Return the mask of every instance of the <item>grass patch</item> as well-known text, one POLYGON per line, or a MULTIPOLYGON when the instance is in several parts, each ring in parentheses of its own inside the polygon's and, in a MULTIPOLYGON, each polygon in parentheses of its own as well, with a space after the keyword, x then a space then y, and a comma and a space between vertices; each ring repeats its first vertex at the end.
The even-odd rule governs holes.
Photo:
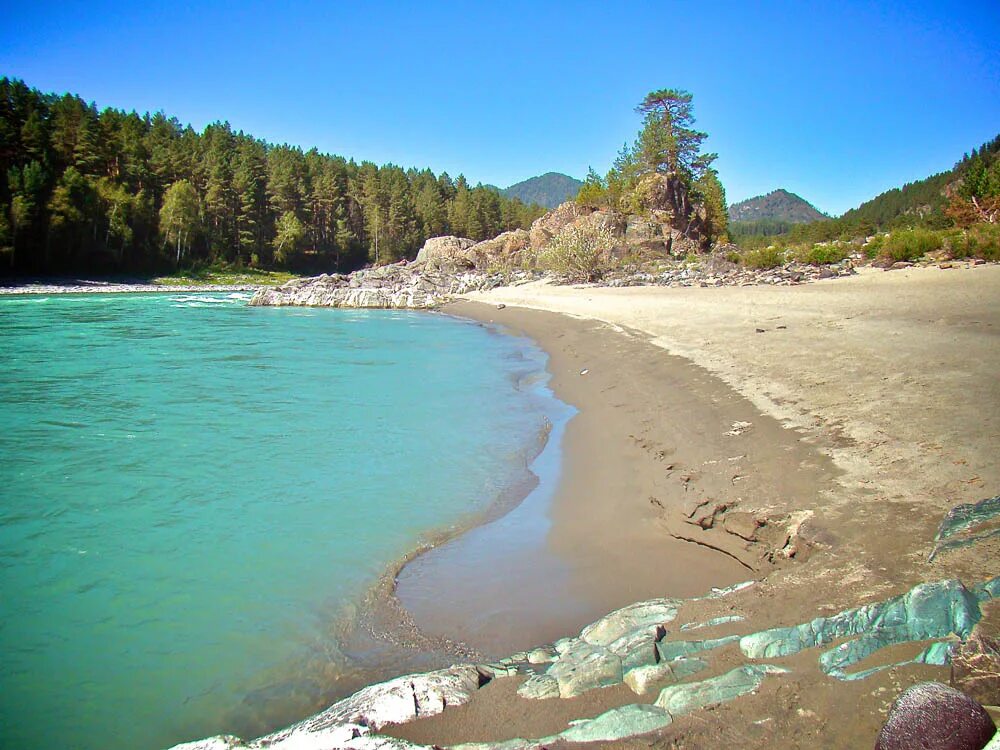
POLYGON ((271 271, 249 268, 230 268, 208 267, 179 271, 173 274, 152 278, 152 283, 167 286, 245 285, 274 286, 284 283, 299 276, 283 271, 271 271))

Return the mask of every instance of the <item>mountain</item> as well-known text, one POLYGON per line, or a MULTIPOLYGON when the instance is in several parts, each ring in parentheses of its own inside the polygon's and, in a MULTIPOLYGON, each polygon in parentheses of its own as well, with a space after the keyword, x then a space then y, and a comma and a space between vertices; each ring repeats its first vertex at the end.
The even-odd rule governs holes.
POLYGON ((800 196, 783 189, 777 189, 765 195, 754 197, 729 205, 728 214, 730 222, 739 222, 769 220, 791 224, 805 223, 824 220, 829 218, 800 196))
POLYGON ((550 172, 512 185, 501 192, 509 198, 517 198, 527 205, 534 203, 551 209, 568 200, 574 198, 584 183, 561 173, 550 172))

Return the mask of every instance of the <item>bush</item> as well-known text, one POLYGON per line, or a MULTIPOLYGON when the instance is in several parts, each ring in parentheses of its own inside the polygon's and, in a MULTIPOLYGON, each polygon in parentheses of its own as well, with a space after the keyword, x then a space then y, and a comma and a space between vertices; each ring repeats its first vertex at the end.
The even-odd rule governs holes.
POLYGON ((571 281, 595 281, 614 266, 614 261, 611 252, 617 242, 613 233, 605 226, 592 224, 579 225, 569 225, 556 235, 545 248, 538 253, 536 262, 540 269, 553 272, 571 281))
POLYGON ((964 231, 959 232, 951 237, 951 249, 954 257, 973 257, 993 261, 1000 261, 1000 225, 982 223, 973 225, 964 231))
POLYGON ((817 266, 837 263, 845 259, 849 254, 849 249, 843 245, 830 243, 799 247, 794 253, 794 257, 798 262, 817 266))
POLYGON ((746 267, 763 270, 775 268, 783 265, 786 261, 786 253, 785 249, 774 246, 751 250, 743 254, 741 261, 746 267))
POLYGON ((907 261, 915 261, 930 252, 940 249, 943 244, 943 235, 939 232, 918 228, 892 232, 882 243, 879 255, 883 260, 894 262, 907 261))

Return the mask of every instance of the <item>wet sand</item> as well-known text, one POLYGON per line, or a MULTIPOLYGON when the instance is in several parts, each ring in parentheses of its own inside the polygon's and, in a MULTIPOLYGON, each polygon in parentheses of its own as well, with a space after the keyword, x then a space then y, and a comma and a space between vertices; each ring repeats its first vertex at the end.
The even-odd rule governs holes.
MULTIPOLYGON (((1000 574, 1000 539, 927 560, 938 523, 949 507, 997 494, 1000 479, 995 453, 1000 431, 1000 266, 947 270, 866 271, 857 277, 799 286, 702 289, 555 287, 537 283, 473 296, 480 306, 456 305, 448 312, 497 322, 532 336, 550 355, 553 391, 581 411, 566 429, 561 479, 552 506, 546 551, 570 566, 566 590, 602 611, 648 596, 689 596, 736 579, 757 578, 759 584, 726 600, 725 608, 748 619, 726 631, 745 633, 795 623, 901 593, 917 583, 955 577, 974 583, 1000 574), (705 515, 702 499, 731 507, 698 528, 690 522, 705 515), (752 544, 740 536, 761 522, 752 544)), ((949 680, 947 667, 897 667, 856 683, 839 683, 817 671, 814 657, 801 659, 794 673, 765 686, 759 694, 691 715, 656 735, 619 744, 634 747, 713 746, 739 738, 743 747, 869 747, 898 691, 922 679, 949 680)), ((468 706, 394 730, 398 736, 438 743, 538 736, 565 728, 568 717, 547 703, 517 698, 511 683, 482 691, 468 706)), ((584 716, 636 697, 595 690, 584 716)), ((721 614, 704 604, 690 603, 677 622, 721 614)), ((463 627, 440 614, 425 626, 457 634, 463 627)), ((986 610, 986 631, 1000 627, 1000 606, 986 610)))

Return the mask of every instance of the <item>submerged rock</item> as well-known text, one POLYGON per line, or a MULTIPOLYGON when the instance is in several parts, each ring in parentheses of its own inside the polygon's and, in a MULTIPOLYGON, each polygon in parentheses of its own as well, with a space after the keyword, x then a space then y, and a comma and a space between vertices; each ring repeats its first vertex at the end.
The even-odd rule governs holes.
POLYGON ((875 750, 910 750, 915 747, 930 750, 982 750, 996 733, 996 726, 987 711, 974 700, 954 689, 940 683, 926 682, 907 689, 895 702, 885 724, 880 731, 875 744, 875 750))

